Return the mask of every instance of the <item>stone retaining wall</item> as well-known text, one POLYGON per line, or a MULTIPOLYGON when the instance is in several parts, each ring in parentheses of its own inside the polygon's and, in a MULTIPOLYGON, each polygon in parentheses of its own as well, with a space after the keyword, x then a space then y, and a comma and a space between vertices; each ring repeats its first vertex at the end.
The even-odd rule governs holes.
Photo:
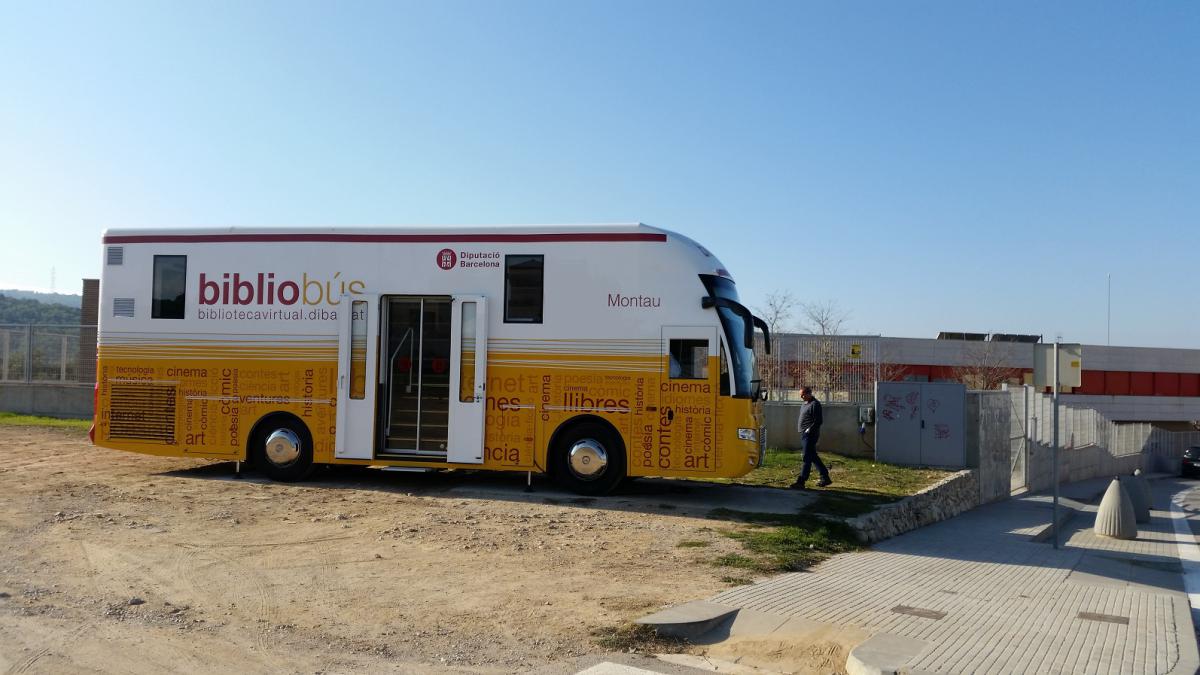
POLYGON ((950 518, 978 506, 980 502, 980 490, 978 478, 974 470, 967 469, 960 471, 917 493, 893 504, 884 505, 873 512, 847 521, 862 542, 870 544, 950 518))

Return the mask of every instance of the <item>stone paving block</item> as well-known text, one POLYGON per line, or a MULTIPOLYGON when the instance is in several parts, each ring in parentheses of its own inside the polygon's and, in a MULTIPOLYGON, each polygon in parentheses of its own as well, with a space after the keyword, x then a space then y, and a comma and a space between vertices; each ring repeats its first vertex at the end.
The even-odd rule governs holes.
MULTIPOLYGON (((1056 550, 1047 543, 1035 543, 1019 533, 1045 518, 1045 501, 1015 499, 979 508, 962 516, 881 543, 869 550, 836 556, 808 572, 787 574, 758 584, 731 589, 713 598, 723 605, 859 629, 925 643, 928 647, 902 665, 911 672, 952 673, 977 672, 1034 673, 1114 672, 1140 674, 1194 671, 1199 664, 1187 596, 1177 590, 1177 550, 1169 513, 1155 511, 1137 540, 1099 538, 1081 525, 1091 523, 1086 513, 1065 529, 1063 548, 1056 550)), ((1156 503, 1166 503, 1166 496, 1155 494, 1156 503)), ((1094 515, 1094 506, 1079 505, 1094 515)))

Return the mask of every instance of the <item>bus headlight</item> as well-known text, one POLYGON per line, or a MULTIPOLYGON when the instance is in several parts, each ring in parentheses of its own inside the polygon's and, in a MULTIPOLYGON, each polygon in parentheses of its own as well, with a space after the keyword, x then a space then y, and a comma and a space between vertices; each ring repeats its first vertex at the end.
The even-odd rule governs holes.
POLYGON ((741 440, 756 442, 757 440, 757 430, 753 428, 738 428, 738 438, 741 440))

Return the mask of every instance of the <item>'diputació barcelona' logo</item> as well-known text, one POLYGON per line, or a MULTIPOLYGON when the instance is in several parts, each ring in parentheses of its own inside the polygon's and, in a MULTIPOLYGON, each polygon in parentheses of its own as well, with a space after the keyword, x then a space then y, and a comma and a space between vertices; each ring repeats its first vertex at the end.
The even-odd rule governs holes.
POLYGON ((453 250, 446 248, 438 252, 436 260, 438 266, 444 270, 449 270, 455 267, 457 260, 457 255, 453 250))

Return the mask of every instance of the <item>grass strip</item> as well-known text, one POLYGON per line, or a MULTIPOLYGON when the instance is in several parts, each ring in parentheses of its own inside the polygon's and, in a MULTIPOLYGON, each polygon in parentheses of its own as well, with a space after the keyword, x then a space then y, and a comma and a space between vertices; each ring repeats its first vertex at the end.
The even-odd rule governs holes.
POLYGON ((809 514, 776 514, 734 511, 726 509, 716 509, 709 513, 712 517, 741 520, 753 526, 745 529, 725 531, 725 535, 741 543, 747 554, 727 554, 714 559, 714 564, 762 573, 774 573, 803 570, 835 554, 862 548, 852 528, 841 522, 817 518, 809 514))
POLYGON ((0 425, 29 426, 69 429, 87 431, 92 424, 92 420, 64 419, 27 415, 8 412, 0 412, 0 425))
MULTIPOLYGON (((948 471, 918 467, 900 466, 876 462, 872 459, 853 457, 822 451, 820 455, 830 471, 833 484, 830 488, 822 489, 822 493, 833 492, 875 497, 893 501, 916 493, 950 474, 948 471)), ((801 467, 802 453, 798 451, 770 448, 767 452, 762 466, 739 478, 733 479, 707 479, 716 482, 785 488, 791 485, 797 477, 801 467)), ((815 485, 817 476, 813 475, 810 486, 815 485)))

